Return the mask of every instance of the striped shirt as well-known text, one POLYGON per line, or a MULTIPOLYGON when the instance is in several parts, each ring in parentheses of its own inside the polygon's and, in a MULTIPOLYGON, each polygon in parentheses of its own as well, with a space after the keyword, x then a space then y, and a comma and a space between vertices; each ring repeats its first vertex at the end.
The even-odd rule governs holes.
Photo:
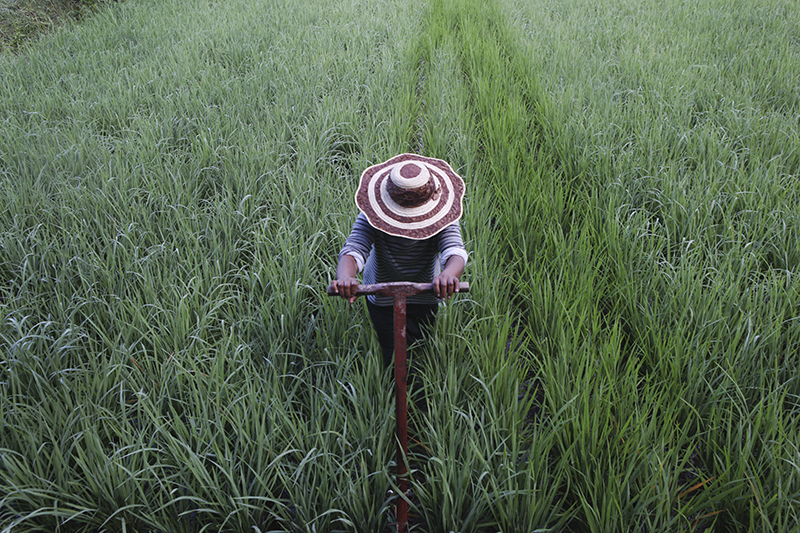
MULTIPOLYGON (((371 226, 363 213, 359 213, 352 230, 338 256, 349 255, 355 259, 359 272, 363 271, 363 284, 405 281, 428 284, 439 274, 449 258, 454 255, 462 257, 466 265, 467 254, 458 222, 453 223, 432 237, 422 240, 416 240, 390 235, 371 226)), ((434 293, 423 293, 408 297, 407 302, 414 304, 434 304, 438 301, 434 293)), ((369 295, 370 301, 376 305, 389 306, 393 305, 392 297, 369 295)))

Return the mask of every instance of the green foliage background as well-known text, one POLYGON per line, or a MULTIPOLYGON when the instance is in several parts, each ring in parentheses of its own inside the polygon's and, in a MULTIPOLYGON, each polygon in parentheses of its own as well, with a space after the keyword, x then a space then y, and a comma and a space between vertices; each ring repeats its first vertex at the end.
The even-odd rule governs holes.
POLYGON ((798 260, 800 25, 791 1, 749 0, 734 10, 719 0, 654 4, 635 0, 359 1, 132 0, 103 7, 76 28, 56 30, 14 55, 0 54, 0 462, 0 525, 4 531, 380 531, 391 528, 395 483, 391 375, 381 367, 365 310, 324 296, 338 251, 357 212, 351 197, 362 168, 410 150, 449 161, 468 182, 463 230, 472 256, 465 277, 472 291, 443 307, 431 342, 414 353, 426 369, 415 393, 427 397, 427 411, 414 408, 412 527, 419 531, 795 531, 800 523, 798 260))

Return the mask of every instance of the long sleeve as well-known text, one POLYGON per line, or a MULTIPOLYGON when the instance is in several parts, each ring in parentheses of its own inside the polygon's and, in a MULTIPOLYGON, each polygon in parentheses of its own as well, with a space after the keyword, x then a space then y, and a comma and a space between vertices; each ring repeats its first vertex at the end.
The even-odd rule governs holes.
MULTIPOLYGON (((363 283, 368 284, 388 282, 407 281, 421 283, 429 283, 441 270, 440 262, 444 263, 451 255, 460 255, 466 262, 467 255, 458 223, 452 224, 433 237, 423 240, 416 240, 389 235, 372 227, 363 214, 359 214, 347 239, 339 255, 351 255, 357 263, 359 271, 363 271, 363 283)), ((409 303, 435 303, 438 299, 432 294, 421 294, 409 298, 409 303)), ((392 305, 392 298, 377 296, 369 296, 370 300, 377 305, 392 305)))
POLYGON ((355 259, 359 273, 363 270, 368 257, 372 249, 377 230, 370 225, 363 213, 359 213, 354 224, 350 234, 339 254, 339 259, 343 255, 350 255, 355 259))

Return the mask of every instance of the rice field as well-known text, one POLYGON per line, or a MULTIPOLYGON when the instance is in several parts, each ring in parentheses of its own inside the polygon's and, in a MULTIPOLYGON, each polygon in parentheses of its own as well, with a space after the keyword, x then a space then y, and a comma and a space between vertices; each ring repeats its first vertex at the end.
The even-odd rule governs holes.
POLYGON ((800 210, 800 14, 790 0, 644 2, 640 0, 304 0, 161 0, 128 0, 103 7, 75 28, 58 30, 0 60, 0 532, 380 532, 392 530, 396 497, 393 385, 364 306, 325 297, 339 251, 357 213, 352 197, 362 169, 408 150, 447 160, 468 183, 462 228, 471 257, 464 276, 471 290, 442 306, 432 339, 412 354, 426 368, 412 393, 427 398, 427 410, 411 405, 412 532, 800 531, 800 210))

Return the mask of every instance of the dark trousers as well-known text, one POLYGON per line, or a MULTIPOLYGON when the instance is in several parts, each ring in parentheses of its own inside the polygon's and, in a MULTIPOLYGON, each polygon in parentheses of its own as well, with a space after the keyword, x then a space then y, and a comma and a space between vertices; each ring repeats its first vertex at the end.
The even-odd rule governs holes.
MULTIPOLYGON (((377 334, 382 351, 385 366, 389 367, 393 363, 394 345, 394 311, 393 306, 377 306, 367 300, 367 305, 370 317, 377 334)), ((435 321, 438 304, 407 304, 406 336, 407 342, 407 347, 418 341, 423 340, 435 321)))

